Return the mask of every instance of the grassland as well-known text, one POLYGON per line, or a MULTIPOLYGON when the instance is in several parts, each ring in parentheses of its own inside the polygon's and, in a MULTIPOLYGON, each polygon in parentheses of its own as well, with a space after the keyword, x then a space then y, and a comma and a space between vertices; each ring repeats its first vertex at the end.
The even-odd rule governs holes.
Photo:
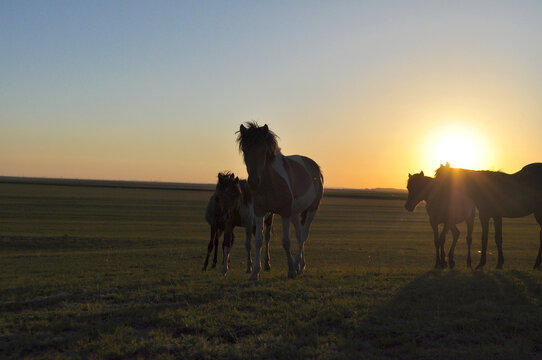
MULTIPOLYGON (((483 272, 465 269, 466 248, 463 227, 456 253, 457 270, 434 271, 431 233, 423 207, 410 214, 402 208, 403 200, 368 199, 361 196, 325 196, 306 247, 307 273, 288 281, 278 225, 274 230, 271 252, 272 271, 263 273, 258 283, 247 281, 242 233, 237 231, 229 275, 223 279, 217 269, 201 273, 209 232, 202 213, 211 192, 193 190, 35 185, 17 183, 0 185, 0 358, 193 358, 198 359, 249 358, 476 359, 536 359, 542 356, 542 274, 531 270, 538 247, 538 227, 532 217, 504 221, 505 271, 492 270, 496 263, 495 246, 490 242, 488 264, 483 272)), ((478 259, 480 230, 477 222, 474 237, 474 264, 478 259)))

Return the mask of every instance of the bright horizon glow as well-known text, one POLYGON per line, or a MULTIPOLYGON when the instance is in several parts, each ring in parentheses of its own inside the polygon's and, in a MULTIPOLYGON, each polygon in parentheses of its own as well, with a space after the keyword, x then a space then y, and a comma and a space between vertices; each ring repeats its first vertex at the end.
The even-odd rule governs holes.
POLYGON ((214 183, 218 172, 228 169, 244 179, 246 170, 235 143, 235 134, 241 123, 254 120, 267 125, 280 137, 279 145, 285 155, 298 154, 309 156, 321 166, 327 188, 404 188, 409 173, 433 173, 440 163, 448 161, 454 166, 514 172, 529 163, 542 161, 542 1, 358 1, 318 2, 302 0, 293 2, 185 1, 170 2, 72 1, 45 1, 0 1, 0 175, 36 177, 214 183))
POLYGON ((493 150, 487 144, 482 134, 465 125, 455 125, 453 126, 445 126, 440 128, 431 135, 430 140, 424 150, 428 157, 427 161, 431 166, 436 168, 442 164, 449 163, 452 167, 476 170, 487 168, 489 164, 486 152, 493 150))

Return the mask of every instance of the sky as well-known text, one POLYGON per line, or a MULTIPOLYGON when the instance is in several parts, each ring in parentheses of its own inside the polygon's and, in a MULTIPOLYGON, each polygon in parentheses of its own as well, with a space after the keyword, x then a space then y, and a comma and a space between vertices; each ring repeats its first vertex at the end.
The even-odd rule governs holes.
POLYGON ((85 1, 0 1, 0 175, 17 176, 214 183, 218 172, 226 169, 246 178, 246 170, 234 139, 241 123, 252 120, 267 125, 278 135, 283 155, 299 154, 311 157, 322 167, 327 187, 366 188, 404 188, 409 174, 421 171, 431 175, 440 164, 449 161, 452 166, 515 172, 528 163, 542 161, 542 1, 85 1))

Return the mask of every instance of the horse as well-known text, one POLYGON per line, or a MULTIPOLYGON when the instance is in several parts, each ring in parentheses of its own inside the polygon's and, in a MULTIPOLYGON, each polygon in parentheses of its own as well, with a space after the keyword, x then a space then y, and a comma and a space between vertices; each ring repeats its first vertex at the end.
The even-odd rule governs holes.
MULTIPOLYGON (((208 246, 207 255, 203 267, 204 272, 207 268, 210 254, 214 248, 214 258, 212 268, 216 267, 217 259, 218 241, 223 232, 224 234, 223 249, 223 276, 227 273, 229 266, 229 257, 234 238, 233 230, 235 226, 240 226, 245 228, 246 236, 245 246, 247 251, 247 274, 252 270, 251 247, 251 236, 254 231, 254 216, 251 195, 246 180, 240 180, 231 173, 227 172, 218 174, 218 181, 216 186, 215 193, 211 196, 206 209, 206 219, 211 228, 211 237, 208 246)), ((269 248, 270 234, 272 226, 273 214, 268 214, 265 219, 265 233, 266 247, 265 270, 270 270, 270 263, 269 248)))
POLYGON ((541 228, 539 250, 533 269, 540 269, 542 257, 542 163, 532 163, 524 167, 518 172, 511 174, 498 171, 480 170, 470 170, 441 165, 436 172, 436 179, 444 182, 446 186, 461 187, 473 201, 478 209, 482 228, 482 252, 477 269, 482 269, 486 262, 486 257, 488 238, 489 219, 493 217, 495 230, 495 240, 498 251, 497 269, 502 269, 504 262, 502 247, 502 218, 517 218, 533 214, 541 228))
POLYGON ((429 216, 430 223, 433 231, 436 254, 435 268, 446 267, 444 244, 448 230, 452 230, 453 238, 452 245, 448 254, 449 266, 451 268, 455 267, 454 254, 455 247, 460 234, 456 224, 466 221, 467 227, 467 242, 468 248, 467 267, 471 269, 471 249, 475 212, 475 206, 471 199, 467 197, 465 193, 457 192, 453 194, 445 193, 446 189, 439 185, 433 177, 424 176, 423 171, 417 174, 409 175, 407 184, 408 194, 407 200, 405 204, 405 209, 410 212, 414 210, 417 204, 423 200, 426 202, 426 210, 429 216), (438 229, 439 224, 444 224, 439 238, 438 229))
POLYGON ((248 174, 248 183, 253 195, 253 199, 256 229, 255 236, 255 262, 250 280, 258 280, 260 271, 260 252, 262 245, 263 216, 269 212, 281 215, 282 221, 282 244, 285 251, 288 264, 288 278, 294 278, 305 270, 304 244, 308 237, 311 224, 315 216, 323 194, 323 176, 318 164, 308 157, 298 155, 284 156, 281 152, 277 142, 277 137, 266 124, 260 127, 256 122, 250 122, 245 125, 241 124, 238 133, 237 142, 245 163, 248 174), (290 251, 290 241, 289 232, 291 222, 294 226, 299 245, 299 249, 294 263, 290 251))

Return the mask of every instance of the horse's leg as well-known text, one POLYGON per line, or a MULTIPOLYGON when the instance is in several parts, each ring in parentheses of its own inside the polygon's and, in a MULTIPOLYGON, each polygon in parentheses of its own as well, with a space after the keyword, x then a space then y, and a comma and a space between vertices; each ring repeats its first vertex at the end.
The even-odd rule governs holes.
POLYGON ((471 253, 472 235, 474 224, 474 216, 473 216, 468 219, 467 220, 467 235, 466 239, 468 247, 467 263, 467 267, 470 269, 472 268, 471 261, 471 253))
POLYGON ((290 238, 289 234, 290 222, 290 218, 282 218, 282 244, 286 254, 288 265, 288 278, 296 278, 296 273, 290 251, 290 238))
POLYGON ((255 230, 255 254, 254 263, 251 275, 249 279, 252 280, 258 280, 261 266, 261 262, 260 258, 261 254, 261 250, 263 239, 263 216, 255 216, 254 220, 256 229, 255 230))
POLYGON ((443 269, 447 267, 447 263, 445 259, 446 255, 445 254, 444 247, 446 236, 450 228, 448 224, 444 223, 442 232, 441 233, 438 242, 439 240, 440 258, 440 265, 443 269))
POLYGON ((299 215, 295 214, 296 215, 292 215, 292 222, 294 226, 295 230, 295 234, 298 241, 299 247, 299 249, 296 256, 294 264, 295 271, 299 274, 301 272, 299 267, 301 262, 302 255, 303 239, 303 227, 300 222, 299 215))
POLYGON ((214 246, 214 239, 216 230, 212 225, 211 228, 211 235, 210 240, 208 246, 206 258, 203 266, 202 271, 206 271, 206 270, 208 266, 209 258, 214 246))
POLYGON ((498 252, 498 262, 496 267, 497 269, 501 269, 503 268, 504 260, 502 246, 503 239, 502 236, 502 217, 495 217, 494 219, 495 237, 495 242, 497 246, 498 252))
POLYGON ((534 215, 541 228, 540 233, 540 241, 538 254, 533 269, 541 270, 542 254, 542 209, 539 210, 535 211, 534 215))
POLYGON ((489 217, 485 215, 479 214, 480 220, 482 227, 482 247, 480 261, 476 269, 482 269, 483 267, 486 263, 486 256, 488 241, 488 233, 489 221, 489 217))
POLYGON ((223 247, 224 253, 223 262, 223 266, 222 275, 226 275, 229 268, 230 252, 233 245, 234 240, 233 227, 226 227, 224 234, 223 247))
POLYGON ((270 263, 270 253, 269 244, 271 235, 273 216, 272 212, 271 214, 270 214, 266 217, 264 221, 265 227, 265 243, 266 249, 265 248, 264 270, 268 272, 271 268, 270 263))
POLYGON ((453 236, 453 241, 450 249, 448 255, 448 262, 450 269, 453 269, 455 265, 454 257, 454 253, 455 249, 460 233, 456 225, 452 225, 450 229, 451 229, 453 236))
POLYGON ((246 273, 250 273, 252 270, 251 248, 251 243, 252 231, 251 226, 247 226, 245 229, 246 238, 245 239, 245 246, 247 253, 247 266, 246 273))
POLYGON ((212 268, 215 268, 217 263, 217 257, 218 245, 220 237, 222 236, 223 231, 224 230, 216 228, 218 229, 215 229, 214 242, 214 249, 215 247, 214 253, 214 257, 213 261, 212 268))
POLYGON ((301 256, 299 266, 299 272, 301 273, 304 271, 305 267, 304 245, 305 243, 308 239, 311 224, 315 216, 316 212, 316 210, 311 210, 306 213, 305 221, 303 225, 302 226, 302 238, 303 240, 301 246, 301 256))
POLYGON ((441 263, 439 251, 439 242, 438 225, 439 224, 432 220, 430 220, 431 225, 433 232, 434 240, 434 244, 436 252, 435 268, 439 268, 441 263))

